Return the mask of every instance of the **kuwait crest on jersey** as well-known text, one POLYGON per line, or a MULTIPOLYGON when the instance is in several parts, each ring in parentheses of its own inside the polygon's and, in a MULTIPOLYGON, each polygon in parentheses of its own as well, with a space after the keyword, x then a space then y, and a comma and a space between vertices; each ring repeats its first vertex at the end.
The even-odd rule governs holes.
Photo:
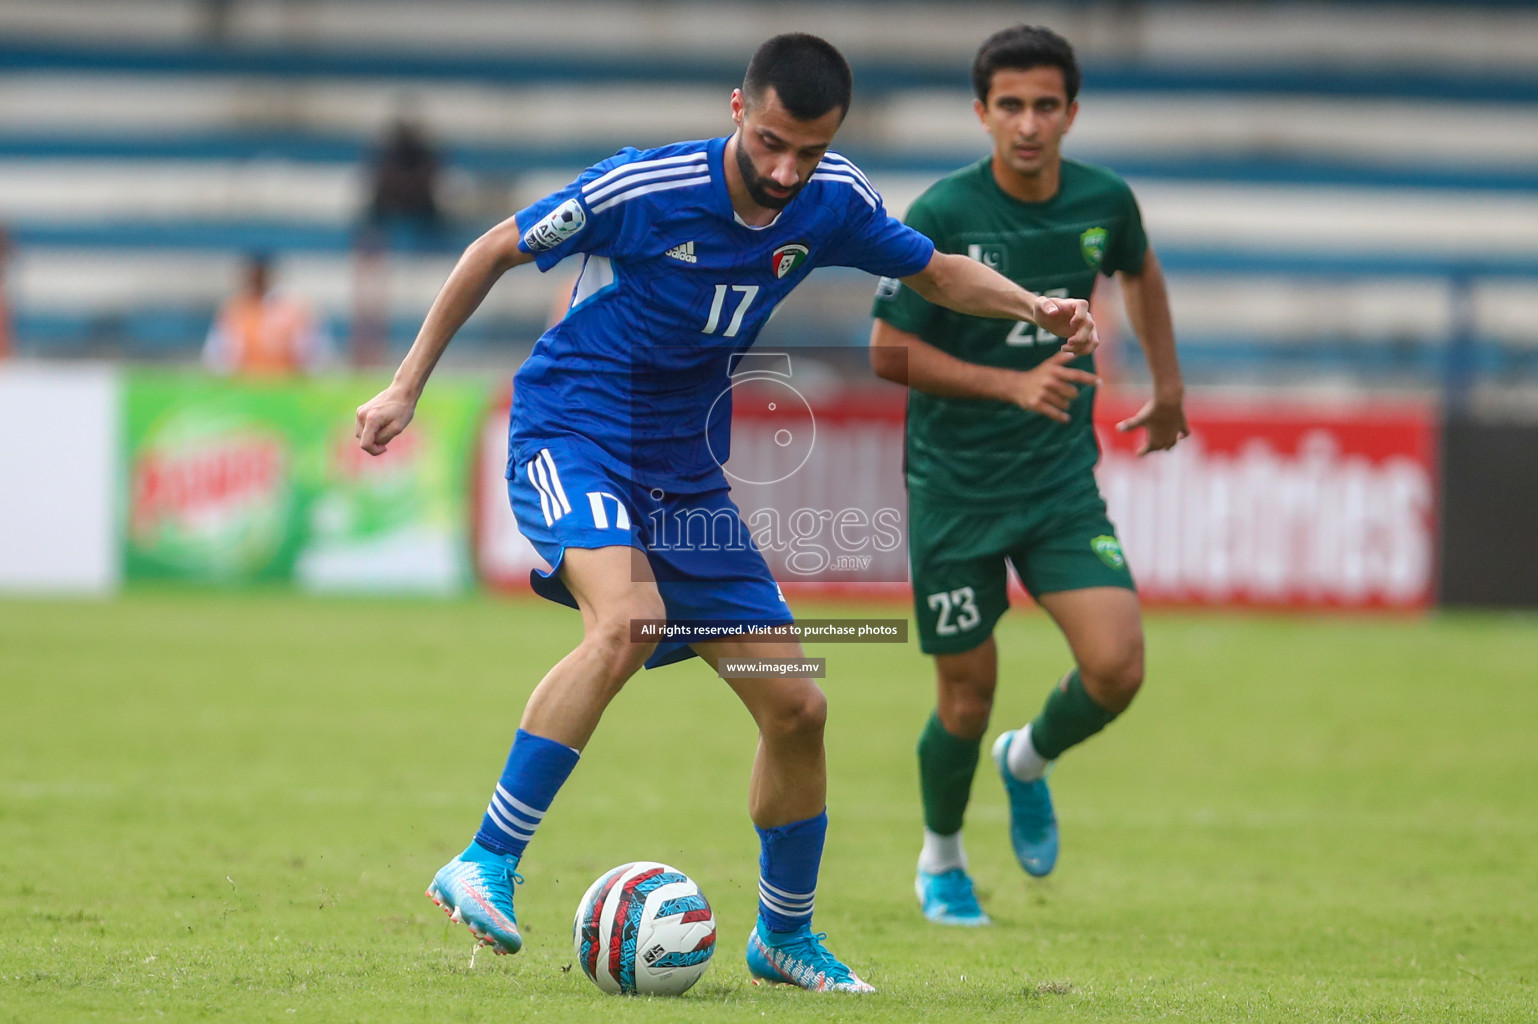
POLYGON ((771 264, 777 279, 782 279, 803 263, 809 255, 809 249, 807 245, 800 243, 790 243, 779 247, 772 252, 771 264))
POLYGON ((1102 227, 1095 227, 1086 230, 1080 235, 1081 251, 1086 262, 1090 267, 1099 269, 1103 259, 1108 237, 1108 231, 1102 227))

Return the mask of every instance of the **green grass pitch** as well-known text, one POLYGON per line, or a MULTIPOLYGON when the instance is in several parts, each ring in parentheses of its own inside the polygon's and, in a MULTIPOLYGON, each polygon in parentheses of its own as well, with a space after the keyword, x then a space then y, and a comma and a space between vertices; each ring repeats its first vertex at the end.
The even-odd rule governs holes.
MULTIPOLYGON (((1064 855, 1050 880, 1027 881, 1008 852, 1002 790, 984 762, 967 829, 973 870, 996 926, 971 932, 926 925, 911 892, 919 817, 913 745, 931 699, 929 668, 914 646, 821 646, 829 661, 830 832, 816 915, 833 948, 882 990, 874 997, 831 997, 749 984, 741 953, 755 911, 756 843, 744 806, 754 731, 730 693, 697 662, 638 676, 616 702, 527 856, 517 905, 528 945, 518 957, 471 956, 471 938, 421 895, 427 881, 476 828, 527 691, 579 635, 576 615, 550 605, 487 599, 444 603, 137 592, 113 603, 0 601, 0 1021, 799 1021, 1532 1021, 1538 1014, 1538 626, 1533 616, 1409 619, 1162 615, 1149 620, 1149 683, 1128 716, 1060 764, 1054 778, 1064 855), (570 919, 583 888, 604 868, 633 859, 664 859, 693 874, 713 901, 721 927, 716 958, 702 982, 681 1000, 611 999, 571 967, 570 919)), ((1014 613, 1001 625, 1002 683, 994 729, 1026 720, 1066 664, 1064 647, 1042 615, 1014 613)), ((893 613, 802 605, 802 614, 893 613)))

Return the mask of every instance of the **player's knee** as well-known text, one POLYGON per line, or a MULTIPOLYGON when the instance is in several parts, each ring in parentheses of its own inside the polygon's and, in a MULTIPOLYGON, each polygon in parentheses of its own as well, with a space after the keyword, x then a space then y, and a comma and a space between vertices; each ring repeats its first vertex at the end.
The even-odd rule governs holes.
POLYGON ((826 724, 827 712, 826 697, 818 687, 809 684, 801 691, 779 703, 760 721, 760 731, 767 742, 800 742, 820 741, 826 724))
POLYGON ((977 692, 967 692, 956 696, 941 705, 940 714, 942 724, 952 735, 965 739, 977 739, 986 733, 991 716, 992 702, 991 692, 985 695, 977 692))
POLYGON ((991 715, 996 684, 996 676, 992 663, 947 660, 939 669, 938 710, 942 725, 953 735, 968 739, 979 738, 986 732, 991 715))
POLYGON ((1142 638, 1138 636, 1079 667, 1086 691, 1095 701, 1108 710, 1119 713, 1129 706, 1141 687, 1144 677, 1144 648, 1142 638))
POLYGON ((942 725, 953 735, 968 739, 980 737, 986 732, 993 706, 994 688, 992 681, 978 680, 969 685, 947 686, 941 689, 938 709, 942 725))
POLYGON ((597 669, 600 676, 609 682, 615 692, 633 675, 640 669, 658 646, 652 642, 632 643, 627 624, 623 628, 612 625, 593 629, 584 640, 584 645, 590 648, 597 660, 597 669))
POLYGON ((591 647, 600 660, 606 675, 621 683, 640 668, 656 649, 656 642, 636 642, 633 638, 631 623, 633 619, 660 619, 664 617, 659 600, 655 608, 643 600, 627 606, 610 609, 590 626, 583 642, 591 647))

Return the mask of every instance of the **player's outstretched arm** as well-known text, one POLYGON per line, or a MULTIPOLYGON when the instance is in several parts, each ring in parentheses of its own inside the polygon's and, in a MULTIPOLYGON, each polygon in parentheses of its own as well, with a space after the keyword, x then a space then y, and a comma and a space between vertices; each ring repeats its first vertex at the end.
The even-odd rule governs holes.
POLYGON ((382 454, 390 441, 408 426, 431 371, 456 332, 479 306, 497 279, 510 268, 533 261, 533 257, 517 249, 520 233, 514 218, 509 218, 483 234, 465 250, 434 301, 413 344, 387 388, 358 408, 355 433, 362 449, 372 455, 382 454))
POLYGON ((960 255, 936 251, 927 266, 916 274, 901 280, 929 302, 969 315, 1031 322, 1065 339, 1065 347, 1075 355, 1089 354, 1099 343, 1086 300, 1042 297, 1026 290, 980 262, 960 255))
POLYGON ((1068 406, 1081 387, 1100 383, 1096 375, 1065 365, 1075 357, 1073 353, 1062 349, 1034 368, 1025 371, 980 365, 962 360, 878 318, 872 328, 870 357, 874 371, 882 378, 941 397, 987 399, 1009 403, 1061 422, 1069 421, 1068 406))
POLYGON ((1180 440, 1190 435, 1183 408, 1183 384, 1177 358, 1170 306, 1161 267, 1153 251, 1148 249, 1139 273, 1120 272, 1119 278, 1130 323, 1143 349, 1153 384, 1153 396, 1136 415, 1117 424, 1117 430, 1124 432, 1145 427, 1146 433, 1137 455, 1172 448, 1180 440))

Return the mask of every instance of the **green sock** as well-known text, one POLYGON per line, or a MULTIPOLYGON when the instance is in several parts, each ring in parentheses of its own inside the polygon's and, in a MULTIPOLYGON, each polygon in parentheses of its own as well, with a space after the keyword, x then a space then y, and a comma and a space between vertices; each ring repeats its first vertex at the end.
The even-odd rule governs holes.
POLYGON ((1039 714, 1030 724, 1031 744, 1042 758, 1050 761, 1059 757, 1062 753, 1103 729, 1116 715, 1097 704, 1084 689, 1079 673, 1075 668, 1052 691, 1039 714))
POLYGON ((942 724, 937 712, 933 712, 924 727, 917 749, 919 761, 921 790, 926 828, 939 835, 951 835, 961 829, 980 750, 981 739, 962 739, 948 732, 942 724))

